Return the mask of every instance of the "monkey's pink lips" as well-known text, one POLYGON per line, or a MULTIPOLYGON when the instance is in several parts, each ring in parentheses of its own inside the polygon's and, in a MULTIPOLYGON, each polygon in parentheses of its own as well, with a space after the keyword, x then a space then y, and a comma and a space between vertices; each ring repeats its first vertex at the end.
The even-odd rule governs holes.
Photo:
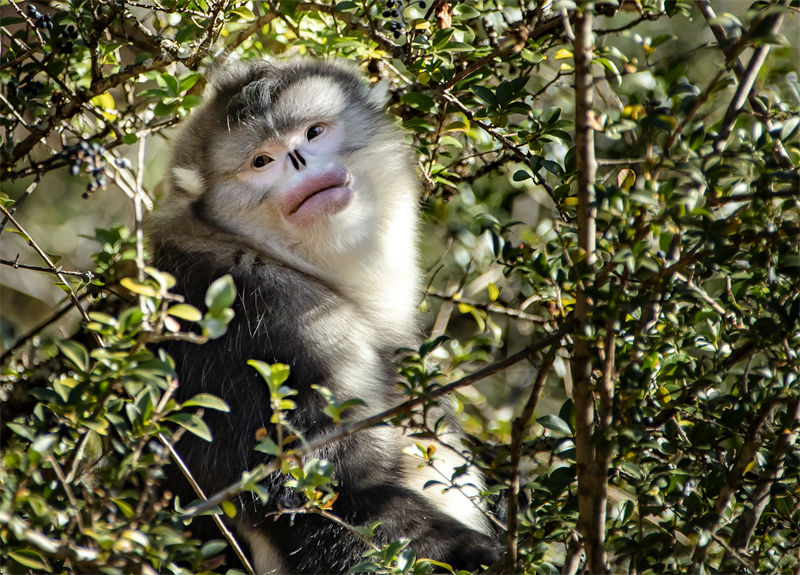
POLYGON ((286 194, 282 207, 284 216, 289 222, 298 225, 308 225, 321 216, 334 214, 346 208, 352 200, 353 192, 349 186, 350 182, 349 173, 342 167, 333 167, 319 174, 310 176, 286 194))

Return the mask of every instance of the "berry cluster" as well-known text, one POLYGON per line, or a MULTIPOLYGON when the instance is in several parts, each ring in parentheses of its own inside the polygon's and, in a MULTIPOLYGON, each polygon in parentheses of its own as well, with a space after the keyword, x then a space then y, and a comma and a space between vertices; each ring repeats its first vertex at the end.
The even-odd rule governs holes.
POLYGON ((73 40, 76 40, 78 37, 78 31, 75 25, 70 23, 62 29, 62 37, 61 50, 67 54, 71 54, 73 50, 73 40))
POLYGON ((418 5, 420 9, 424 9, 428 6, 426 0, 420 0, 408 2, 405 0, 386 0, 385 4, 385 8, 382 13, 383 18, 391 19, 387 24, 388 29, 392 32, 395 39, 399 39, 405 30, 405 19, 403 15, 404 9, 413 5, 418 5))
POLYGON ((71 175, 77 176, 83 167, 88 175, 91 175, 91 179, 82 198, 88 198, 91 194, 99 189, 105 189, 107 185, 107 178, 105 172, 106 164, 103 155, 105 151, 104 147, 97 142, 89 143, 85 141, 81 141, 79 145, 73 148, 68 151, 68 156, 73 162, 70 168, 71 175))
POLYGON ((28 14, 34 21, 35 28, 52 30, 53 26, 52 17, 48 14, 41 14, 34 4, 27 4, 27 10, 28 14))

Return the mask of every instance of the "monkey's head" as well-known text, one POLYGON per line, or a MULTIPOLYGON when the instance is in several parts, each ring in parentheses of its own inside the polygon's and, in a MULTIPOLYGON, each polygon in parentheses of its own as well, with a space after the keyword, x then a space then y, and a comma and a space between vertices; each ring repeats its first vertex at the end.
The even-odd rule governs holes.
MULTIPOLYGON (((344 63, 312 60, 298 60, 281 63, 261 61, 229 64, 213 73, 205 105, 194 113, 175 143, 169 178, 172 201, 191 206, 193 215, 271 250, 296 256, 316 265, 330 257, 360 250, 385 236, 388 220, 412 218, 415 204, 416 178, 402 137, 383 111, 386 96, 383 87, 371 87, 352 66, 344 63)), ((413 220, 403 223, 413 228, 413 220)))

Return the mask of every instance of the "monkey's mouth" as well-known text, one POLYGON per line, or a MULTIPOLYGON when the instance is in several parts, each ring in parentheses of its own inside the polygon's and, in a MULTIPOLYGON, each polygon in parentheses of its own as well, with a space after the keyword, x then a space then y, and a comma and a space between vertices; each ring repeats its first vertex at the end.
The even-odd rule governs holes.
POLYGON ((349 205, 353 197, 350 175, 344 167, 334 166, 316 174, 310 175, 304 180, 289 191, 284 197, 283 208, 284 217, 292 224, 304 226, 310 224, 323 216, 331 215, 341 211, 349 205))

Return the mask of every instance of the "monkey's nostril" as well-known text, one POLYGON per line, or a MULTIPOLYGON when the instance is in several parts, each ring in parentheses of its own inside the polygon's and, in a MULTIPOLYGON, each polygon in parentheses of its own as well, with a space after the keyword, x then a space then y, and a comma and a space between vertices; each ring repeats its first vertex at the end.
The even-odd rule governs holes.
MULTIPOLYGON (((296 170, 299 170, 299 165, 298 161, 292 153, 291 151, 287 154, 292 164, 296 170)), ((302 163, 305 165, 305 162, 302 163)))
POLYGON ((301 155, 299 150, 295 150, 294 153, 299 161, 304 165, 302 166, 306 166, 306 161, 302 155, 301 155))

